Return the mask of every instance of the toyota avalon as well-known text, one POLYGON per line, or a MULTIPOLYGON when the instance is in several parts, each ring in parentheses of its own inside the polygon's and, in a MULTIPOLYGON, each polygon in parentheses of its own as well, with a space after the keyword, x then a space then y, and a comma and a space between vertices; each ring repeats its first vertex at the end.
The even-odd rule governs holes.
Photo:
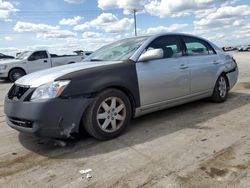
POLYGON ((101 48, 89 56, 83 63, 71 64, 33 73, 18 79, 11 88, 6 96, 4 109, 9 126, 21 132, 33 134, 38 136, 58 138, 68 138, 84 130, 97 139, 104 140, 116 137, 123 133, 131 119, 149 113, 204 98, 209 98, 215 102, 221 103, 227 99, 229 90, 236 84, 238 76, 238 69, 235 60, 210 41, 193 35, 173 33, 162 33, 151 36, 143 36, 121 40, 108 45, 101 48))

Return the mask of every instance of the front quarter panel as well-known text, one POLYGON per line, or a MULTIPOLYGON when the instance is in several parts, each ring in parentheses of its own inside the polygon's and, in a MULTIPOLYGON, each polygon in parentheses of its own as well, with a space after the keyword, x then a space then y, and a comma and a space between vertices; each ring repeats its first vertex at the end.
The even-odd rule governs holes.
POLYGON ((66 89, 62 92, 62 97, 71 97, 78 96, 93 97, 98 93, 106 88, 115 87, 121 88, 125 90, 130 94, 134 101, 136 107, 140 106, 139 92, 138 85, 138 81, 134 62, 130 60, 122 62, 116 64, 108 65, 82 70, 77 71, 63 76, 58 78, 57 80, 71 80, 71 82, 66 89))
POLYGON ((20 62, 15 62, 6 64, 7 66, 8 67, 4 70, 0 72, 5 73, 6 73, 7 78, 9 73, 12 69, 16 68, 18 68, 22 69, 27 73, 26 65, 24 61, 20 62))

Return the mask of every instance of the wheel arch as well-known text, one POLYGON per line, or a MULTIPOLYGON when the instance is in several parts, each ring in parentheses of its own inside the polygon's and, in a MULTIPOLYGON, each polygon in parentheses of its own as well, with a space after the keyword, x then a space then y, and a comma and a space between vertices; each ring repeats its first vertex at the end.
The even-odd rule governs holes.
POLYGON ((224 75, 225 76, 228 87, 230 88, 230 86, 229 79, 225 70, 223 69, 225 68, 221 68, 217 71, 216 78, 214 81, 214 87, 218 79, 221 75, 224 75))
POLYGON ((24 71, 25 75, 28 73, 23 69, 25 68, 19 67, 14 67, 10 69, 8 73, 8 78, 9 76, 11 71, 15 70, 16 69, 24 71))
MULTIPOLYGON (((134 117, 136 108, 136 100, 132 93, 127 87, 120 85, 107 85, 109 86, 104 87, 97 92, 93 93, 89 97, 93 98, 97 96, 100 93, 108 89, 116 89, 124 93, 128 98, 131 106, 132 112, 132 118, 134 117)), ((86 109, 86 110, 83 111, 82 114, 80 121, 78 125, 78 133, 83 134, 85 131, 84 127, 80 125, 83 123, 85 116, 86 118, 87 109, 90 107, 91 103, 89 103, 86 109)))
POLYGON ((219 75, 224 75, 226 79, 226 84, 227 82, 228 89, 230 89, 229 79, 226 72, 223 72, 219 75))

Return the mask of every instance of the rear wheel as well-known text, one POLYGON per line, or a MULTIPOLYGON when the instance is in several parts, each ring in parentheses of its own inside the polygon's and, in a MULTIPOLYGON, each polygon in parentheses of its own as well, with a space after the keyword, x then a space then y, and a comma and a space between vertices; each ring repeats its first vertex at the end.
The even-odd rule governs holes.
POLYGON ((91 135, 96 138, 100 140, 105 140, 113 138, 119 136, 126 128, 131 118, 132 112, 130 102, 128 98, 122 91, 115 89, 107 89, 99 94, 95 99, 88 109, 86 114, 83 119, 83 125, 86 131, 91 135))
POLYGON ((221 102, 227 101, 226 100, 228 96, 228 91, 229 91, 227 79, 225 75, 223 74, 221 75, 220 75, 216 83, 213 93, 212 97, 212 101, 220 103, 221 102))
POLYGON ((8 77, 10 81, 14 82, 18 79, 25 75, 25 72, 23 70, 19 69, 14 69, 10 71, 9 76, 10 77, 8 77))

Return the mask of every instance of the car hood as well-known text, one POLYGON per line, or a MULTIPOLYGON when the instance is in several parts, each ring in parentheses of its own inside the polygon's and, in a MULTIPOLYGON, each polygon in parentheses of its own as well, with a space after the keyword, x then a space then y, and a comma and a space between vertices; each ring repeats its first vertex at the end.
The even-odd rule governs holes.
POLYGON ((6 64, 19 63, 23 62, 23 60, 13 59, 4 59, 0 60, 0 65, 6 64))
POLYGON ((32 88, 40 86, 47 83, 52 82, 58 78, 65 75, 76 71, 92 68, 101 66, 105 66, 113 64, 122 63, 122 61, 95 61, 91 62, 83 62, 72 64, 60 66, 44 70, 33 73, 30 74, 23 77, 22 77, 15 82, 15 84, 20 85, 32 87, 32 88))

